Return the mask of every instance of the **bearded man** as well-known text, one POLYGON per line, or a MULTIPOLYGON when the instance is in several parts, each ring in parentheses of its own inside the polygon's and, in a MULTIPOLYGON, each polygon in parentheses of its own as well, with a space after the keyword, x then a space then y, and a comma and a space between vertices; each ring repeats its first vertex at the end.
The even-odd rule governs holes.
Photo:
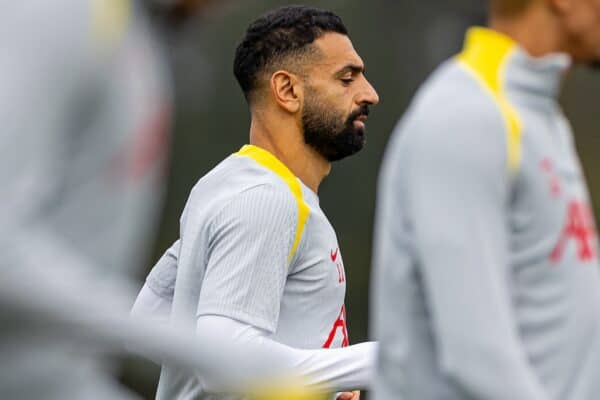
MULTIPOLYGON (((365 123, 370 107, 378 102, 377 93, 365 78, 363 62, 354 49, 342 20, 331 12, 300 6, 281 8, 266 14, 250 25, 235 54, 234 72, 249 105, 251 114, 250 143, 226 159, 198 181, 189 198, 181 220, 180 237, 151 271, 134 307, 134 315, 171 314, 173 318, 194 324, 199 333, 215 332, 231 341, 261 348, 266 356, 299 374, 309 383, 322 384, 336 390, 349 390, 368 386, 372 377, 375 346, 372 342, 349 347, 344 304, 346 281, 342 258, 334 229, 319 206, 318 187, 331 170, 331 163, 358 152, 365 144, 365 123)), ((163 367, 157 397, 165 399, 209 398, 211 382, 178 369, 163 367)), ((339 398, 358 398, 358 393, 345 392, 339 398)))

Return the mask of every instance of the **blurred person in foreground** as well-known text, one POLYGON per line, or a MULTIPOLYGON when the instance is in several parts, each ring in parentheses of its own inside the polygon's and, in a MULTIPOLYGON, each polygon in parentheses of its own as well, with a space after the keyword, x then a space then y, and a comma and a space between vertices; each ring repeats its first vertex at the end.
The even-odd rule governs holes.
MULTIPOLYGON (((73 334, 84 340, 104 335, 104 341, 113 336, 108 321, 120 306, 125 311, 124 295, 132 291, 124 278, 132 278, 144 257, 155 229, 165 182, 165 169, 172 104, 170 78, 162 48, 146 15, 146 4, 127 0, 33 0, 4 6, 0 18, 0 165, 2 204, 0 211, 0 252, 3 256, 0 271, 0 355, 0 399, 127 399, 132 397, 117 385, 91 346, 71 343, 73 334)), ((172 2, 153 5, 162 12, 180 17, 203 6, 202 2, 172 2)))
POLYGON ((571 128, 557 101, 561 83, 572 63, 595 65, 600 59, 600 0, 490 0, 489 28, 470 28, 463 52, 437 69, 421 89, 391 138, 380 179, 375 241, 373 301, 374 336, 381 341, 374 399, 432 399, 593 400, 600 392, 600 280, 596 231, 586 184, 575 149, 571 128))
MULTIPOLYGON (((265 358, 303 379, 305 384, 319 384, 338 391, 369 387, 372 378, 375 343, 366 343, 349 346, 344 303, 346 280, 342 258, 335 232, 319 205, 318 186, 331 170, 331 163, 358 152, 365 144, 365 123, 370 107, 378 102, 377 94, 364 75, 364 63, 354 49, 342 20, 332 12, 301 6, 291 6, 268 12, 250 25, 235 54, 234 72, 251 110, 250 142, 202 177, 192 190, 181 219, 180 237, 153 268, 136 302, 133 313, 164 318, 172 314, 173 320, 188 323, 201 332, 214 332, 227 342, 246 345, 264 353, 265 358)), ((217 398, 211 394, 211 382, 176 368, 163 365, 157 399, 217 398)), ((339 393, 339 399, 358 399, 359 392, 339 393)))

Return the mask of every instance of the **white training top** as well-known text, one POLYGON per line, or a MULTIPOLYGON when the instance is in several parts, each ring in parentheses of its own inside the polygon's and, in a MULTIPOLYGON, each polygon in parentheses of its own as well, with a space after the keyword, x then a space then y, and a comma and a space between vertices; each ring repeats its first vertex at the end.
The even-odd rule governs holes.
MULTIPOLYGON (((147 278, 147 286, 160 296, 173 300, 172 318, 193 325, 200 316, 215 315, 231 318, 268 332, 275 341, 301 349, 337 348, 349 345, 345 318, 345 272, 335 232, 319 206, 317 195, 309 189, 270 153, 255 146, 244 146, 239 152, 227 158, 199 181, 192 191, 181 220, 180 239, 164 255, 147 278)), ((193 398, 203 393, 199 380, 173 368, 164 367, 159 386, 158 398, 193 398)))
POLYGON ((600 391, 600 280, 597 234, 585 179, 577 155, 572 131, 557 101, 562 79, 571 61, 563 53, 534 58, 507 36, 491 29, 473 28, 468 33, 463 53, 441 66, 423 86, 395 132, 387 150, 380 180, 375 235, 372 316, 375 337, 380 340, 374 400, 421 399, 468 400, 589 400, 598 399, 600 391))

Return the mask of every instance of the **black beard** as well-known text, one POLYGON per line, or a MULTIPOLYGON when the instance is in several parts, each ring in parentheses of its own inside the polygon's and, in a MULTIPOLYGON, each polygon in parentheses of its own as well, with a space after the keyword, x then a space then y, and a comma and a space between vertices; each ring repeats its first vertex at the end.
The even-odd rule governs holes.
POLYGON ((350 114, 343 124, 339 122, 344 119, 338 113, 320 105, 316 107, 307 106, 302 116, 305 143, 309 145, 330 162, 337 161, 354 154, 361 150, 364 146, 366 142, 366 137, 364 129, 355 127, 353 122, 360 116, 367 116, 370 112, 366 104, 350 114))

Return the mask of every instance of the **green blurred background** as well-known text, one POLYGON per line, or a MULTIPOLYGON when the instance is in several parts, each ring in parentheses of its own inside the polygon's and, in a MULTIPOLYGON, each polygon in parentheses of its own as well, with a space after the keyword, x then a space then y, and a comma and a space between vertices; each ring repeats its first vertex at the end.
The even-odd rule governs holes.
MULTIPOLYGON (((372 1, 346 0, 304 1, 305 4, 333 10, 341 16, 349 29, 353 44, 367 65, 367 77, 378 91, 381 101, 371 114, 368 124, 368 145, 357 155, 334 164, 331 174, 320 187, 321 206, 336 230, 344 259, 347 277, 346 301, 351 342, 365 341, 368 337, 368 307, 372 230, 378 170, 388 137, 420 84, 437 65, 460 50, 465 29, 471 25, 485 23, 485 1, 479 0, 376 0, 372 1)), ((176 119, 168 191, 163 217, 147 272, 162 253, 178 237, 178 220, 190 190, 197 180, 219 162, 247 142, 249 115, 245 102, 232 73, 233 50, 249 23, 264 11, 278 6, 298 3, 272 0, 217 1, 214 11, 192 21, 169 39, 168 48, 176 84, 176 119)), ((576 132, 576 139, 594 202, 595 213, 600 216, 600 163, 595 155, 600 149, 600 74, 580 68, 573 71, 567 79, 561 100, 576 132)), ((124 380, 147 398, 153 398, 159 369, 138 361, 128 360, 124 380)))

